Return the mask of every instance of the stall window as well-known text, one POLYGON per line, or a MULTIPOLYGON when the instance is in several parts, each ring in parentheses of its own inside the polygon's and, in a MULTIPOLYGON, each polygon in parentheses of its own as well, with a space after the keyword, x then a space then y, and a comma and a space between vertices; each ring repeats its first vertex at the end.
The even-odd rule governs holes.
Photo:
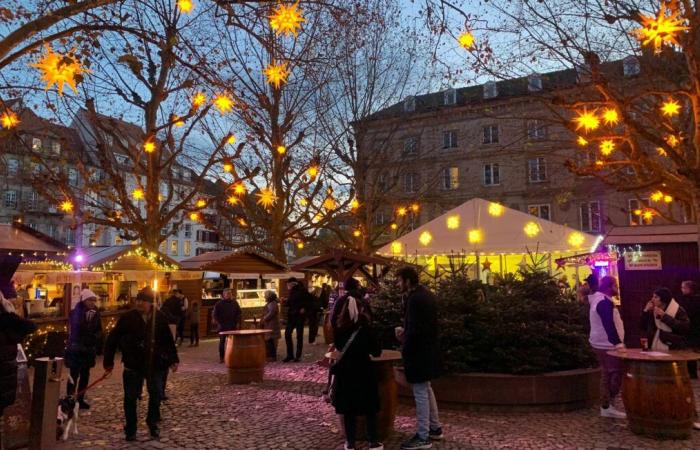
POLYGON ((188 241, 183 241, 183 255, 186 256, 190 256, 191 252, 191 241, 190 241, 186 240, 188 241))
POLYGON ((173 240, 172 242, 171 240, 171 247, 170 251, 172 255, 178 255, 178 242, 177 240, 173 240))

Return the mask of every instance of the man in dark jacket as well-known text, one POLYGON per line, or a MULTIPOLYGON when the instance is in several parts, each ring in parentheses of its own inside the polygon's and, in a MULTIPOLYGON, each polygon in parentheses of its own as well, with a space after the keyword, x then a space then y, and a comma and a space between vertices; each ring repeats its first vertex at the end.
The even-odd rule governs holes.
MULTIPOLYGON (((236 330, 240 329, 241 315, 242 313, 241 308, 236 299, 236 294, 235 290, 227 288, 222 293, 223 298, 216 303, 213 312, 213 319, 217 325, 219 332, 236 330)), ((220 335, 219 350, 220 363, 224 363, 224 355, 226 340, 226 335, 220 335)))
POLYGON ((164 375, 169 368, 176 372, 179 361, 173 338, 164 315, 153 307, 154 293, 148 287, 137 294, 135 308, 120 317, 107 340, 103 363, 105 371, 113 371, 115 353, 118 347, 122 352, 124 396, 125 426, 126 441, 136 440, 137 422, 137 400, 141 392, 144 380, 146 381, 149 398, 146 422, 153 438, 159 438, 160 407, 164 375))
POLYGON ((442 428, 439 420, 436 400, 429 381, 439 376, 441 367, 438 335, 437 312, 436 300, 432 292, 420 283, 417 272, 412 267, 406 267, 398 271, 398 284, 404 295, 405 318, 403 328, 397 328, 397 338, 403 343, 402 354, 406 378, 412 387, 416 404, 417 426, 417 433, 401 445, 402 450, 426 449, 432 447, 431 440, 439 440, 443 438, 442 428))
POLYGON ((36 329, 35 325, 30 321, 22 318, 17 315, 11 302, 5 300, 0 291, 0 439, 2 439, 1 432, 3 422, 1 417, 5 408, 11 405, 15 402, 17 386, 17 344, 22 342, 26 337, 36 329))
POLYGON ((687 313, 673 298, 669 289, 663 287, 656 290, 644 309, 641 319, 642 336, 647 337, 650 348, 657 351, 663 351, 683 349, 687 347, 686 337, 690 329, 690 321, 687 313))
POLYGON ((77 384, 79 394, 77 399, 81 409, 89 409, 89 405, 84 399, 84 389, 88 386, 91 368, 95 366, 95 358, 100 348, 102 336, 102 327, 100 314, 96 306, 97 296, 90 289, 82 289, 80 301, 71 312, 69 316, 69 336, 65 354, 66 365, 70 370, 70 377, 67 387, 67 396, 73 396, 77 384))
POLYGON ((293 360, 298 363, 301 360, 303 348, 303 337, 306 312, 309 308, 309 300, 310 294, 302 284, 296 278, 292 277, 287 282, 288 296, 286 302, 287 312, 288 310, 285 332, 285 339, 287 350, 287 357, 282 361, 286 363, 293 360), (297 343, 296 354, 294 352, 292 334, 296 329, 296 339, 297 343))
POLYGON ((184 304, 184 296, 181 295, 179 289, 173 289, 170 294, 170 295, 163 303, 160 308, 167 318, 168 324, 174 339, 177 341, 180 322, 184 320, 185 315, 184 304))
MULTIPOLYGON (((688 346, 695 350, 700 350, 700 294, 698 290, 697 282, 688 280, 682 282, 681 286, 682 296, 678 301, 681 307, 687 312, 690 322, 690 329, 687 336, 688 346)), ((698 379, 698 373, 697 361, 688 361, 688 368, 691 379, 698 379)))

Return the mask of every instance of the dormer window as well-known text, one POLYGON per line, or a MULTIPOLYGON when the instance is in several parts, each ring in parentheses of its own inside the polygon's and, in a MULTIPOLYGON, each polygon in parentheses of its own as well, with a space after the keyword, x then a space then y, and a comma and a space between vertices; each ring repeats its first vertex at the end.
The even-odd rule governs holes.
POLYGON ((456 103, 457 96, 456 89, 451 88, 451 89, 446 90, 444 93, 444 105, 455 105, 456 103))
POLYGON ((528 91, 531 92, 537 92, 542 90, 542 78, 540 74, 534 73, 528 76, 528 91))
POLYGON ((640 71, 640 64, 638 58, 634 56, 629 56, 623 59, 623 73, 625 77, 627 77, 639 75, 640 71))
POLYGON ((404 101, 404 105, 403 105, 405 113, 406 112, 415 112, 416 102, 415 96, 408 96, 404 101))
POLYGON ((488 82, 483 85, 483 98, 486 99, 494 98, 498 96, 498 91, 496 82, 492 81, 488 82))

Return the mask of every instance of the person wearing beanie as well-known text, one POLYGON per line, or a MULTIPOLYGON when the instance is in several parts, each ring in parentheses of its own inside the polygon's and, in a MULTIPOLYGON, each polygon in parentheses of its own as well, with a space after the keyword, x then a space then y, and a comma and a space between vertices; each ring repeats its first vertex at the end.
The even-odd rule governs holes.
POLYGON ((80 409, 89 409, 90 405, 85 400, 84 388, 88 387, 91 368, 95 366, 96 355, 101 352, 103 332, 100 313, 97 308, 97 295, 89 289, 83 289, 80 294, 80 300, 70 313, 68 320, 68 330, 69 334, 65 354, 65 363, 70 371, 70 377, 67 386, 67 395, 71 396, 75 393, 76 385, 78 390, 78 401, 80 409))
POLYGON ((655 290, 651 300, 646 305, 643 311, 640 324, 642 337, 647 337, 651 350, 663 351, 683 349, 687 347, 687 336, 690 330, 690 321, 687 313, 673 297, 671 292, 668 288, 662 287, 655 290))
POLYGON ((145 288, 137 294, 135 308, 121 316, 107 339, 103 361, 104 371, 111 372, 114 367, 114 358, 117 349, 121 350, 123 367, 124 407, 126 424, 124 429, 127 441, 136 441, 137 421, 137 401, 145 380, 149 397, 146 421, 152 437, 157 439, 160 435, 158 424, 160 420, 160 406, 163 389, 164 375, 169 369, 176 372, 179 361, 176 346, 165 315, 154 307, 154 292, 149 288, 145 288))

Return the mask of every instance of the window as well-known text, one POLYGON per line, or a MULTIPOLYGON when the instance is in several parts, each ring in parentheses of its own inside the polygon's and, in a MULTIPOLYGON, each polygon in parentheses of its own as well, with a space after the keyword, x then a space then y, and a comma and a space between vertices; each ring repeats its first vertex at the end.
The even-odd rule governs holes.
POLYGON ((547 126, 540 120, 527 120, 527 135, 528 139, 533 140, 541 140, 547 138, 547 126))
POLYGON ((61 149, 61 144, 58 142, 52 142, 51 147, 52 154, 56 156, 60 155, 61 149))
POLYGON ((459 187, 459 167, 450 167, 448 168, 444 168, 442 172, 442 188, 446 190, 453 190, 459 187))
POLYGON ((415 173, 406 173, 404 176, 404 191, 407 193, 413 193, 417 191, 417 174, 415 173))
POLYGON ((645 225, 649 225, 653 223, 653 213, 648 210, 650 204, 649 199, 631 199, 628 201, 629 209, 629 220, 631 226, 645 225))
POLYGON ((581 230, 591 232, 601 232, 601 223, 600 204, 597 200, 591 202, 584 202, 580 204, 580 216, 581 230))
POLYGON ((491 144, 499 142, 499 130, 497 125, 489 125, 483 127, 483 144, 491 144))
POLYGON ((171 255, 177 256, 178 254, 178 241, 176 240, 172 240, 170 244, 170 251, 171 255))
POLYGON ((456 93, 456 89, 449 89, 444 92, 444 105, 455 105, 457 96, 456 93))
POLYGON ((418 141, 416 137, 411 137, 404 139, 403 156, 413 156, 417 155, 418 151, 418 141))
POLYGON ((190 224, 185 224, 184 227, 184 237, 187 238, 191 238, 192 234, 192 225, 190 224))
POLYGON ((47 225, 47 233, 51 238, 56 239, 58 236, 58 228, 56 224, 51 223, 47 225))
POLYGON ((183 173, 183 180, 186 181, 191 181, 192 176, 192 172, 186 169, 185 169, 183 173))
POLYGON ((37 192, 33 190, 28 193, 27 203, 27 207, 32 210, 37 209, 37 208, 39 201, 39 196, 37 192))
POLYGON ((129 160, 127 156, 122 154, 116 154, 115 157, 117 164, 122 165, 128 165, 128 162, 129 160))
POLYGON ((4 202, 4 206, 7 208, 17 209, 17 192, 13 190, 9 190, 5 192, 4 202))
POLYGON ((386 192, 388 189, 388 177, 386 173, 381 173, 378 178, 377 183, 380 192, 386 192))
POLYGON ((191 241, 187 240, 188 241, 183 241, 183 255, 186 256, 190 256, 191 252, 191 241))
POLYGON ((74 229, 68 228, 66 230, 65 236, 65 240, 64 242, 69 245, 74 245, 75 243, 75 233, 74 229))
POLYGON ((628 77, 632 76, 639 75, 640 71, 640 64, 638 59, 634 56, 629 56, 623 59, 623 72, 624 76, 628 77))
POLYGON ((484 177, 483 181, 485 186, 491 186, 500 184, 500 169, 499 164, 484 164, 484 177))
POLYGON ((68 181, 71 186, 77 186, 78 182, 78 174, 77 170, 73 168, 69 168, 68 171, 68 181))
POLYGON ((379 225, 377 226, 384 225, 386 222, 386 215, 384 211, 377 211, 375 214, 375 225, 379 225))
POLYGON ((488 82, 483 85, 483 98, 486 99, 494 98, 498 96, 498 91, 496 82, 492 81, 488 82))
POLYGON ((123 245, 123 240, 120 236, 116 236, 115 238, 114 245, 117 246, 123 245))
MULTIPOLYGON (((589 169, 595 164, 596 158, 596 154, 594 150, 584 149, 577 149, 575 155, 575 163, 579 169, 589 169)), ((590 177, 590 175, 584 175, 582 176, 590 177)))
POLYGON ((35 151, 40 151, 42 147, 42 142, 40 138, 33 138, 32 141, 32 150, 35 151))
POLYGON ((447 131, 443 132, 443 149, 447 149, 456 148, 457 146, 457 132, 455 131, 447 131))
POLYGON ((537 204, 533 205, 528 205, 528 214, 547 220, 551 220, 550 212, 550 208, 549 204, 537 204))
POLYGON ((218 235, 216 232, 204 230, 197 230, 196 236, 197 234, 196 240, 199 242, 203 242, 218 243, 219 239, 218 240, 218 235))
POLYGON ((415 111, 416 105, 416 100, 414 96, 408 96, 404 101, 403 106, 404 112, 411 112, 415 111))
POLYGON ((96 168, 94 169, 93 169, 91 174, 90 179, 93 182, 100 182, 104 181, 104 173, 102 169, 96 168))
POLYGON ((18 174, 19 170, 19 160, 17 159, 11 158, 7 160, 7 172, 8 176, 15 176, 18 174))
POLYGON ((41 174, 42 170, 42 168, 40 164, 38 163, 31 163, 31 174, 35 176, 41 174))
POLYGON ((542 89, 542 78, 540 74, 534 73, 529 76, 528 77, 528 91, 533 92, 541 91, 542 89))
POLYGON ((538 182, 543 182, 547 180, 547 167, 545 158, 539 157, 541 158, 532 159, 528 160, 528 177, 529 181, 533 183, 538 182))
POLYGON ((27 226, 33 230, 38 231, 39 231, 39 229, 38 224, 30 222, 26 224, 28 225, 27 226))

